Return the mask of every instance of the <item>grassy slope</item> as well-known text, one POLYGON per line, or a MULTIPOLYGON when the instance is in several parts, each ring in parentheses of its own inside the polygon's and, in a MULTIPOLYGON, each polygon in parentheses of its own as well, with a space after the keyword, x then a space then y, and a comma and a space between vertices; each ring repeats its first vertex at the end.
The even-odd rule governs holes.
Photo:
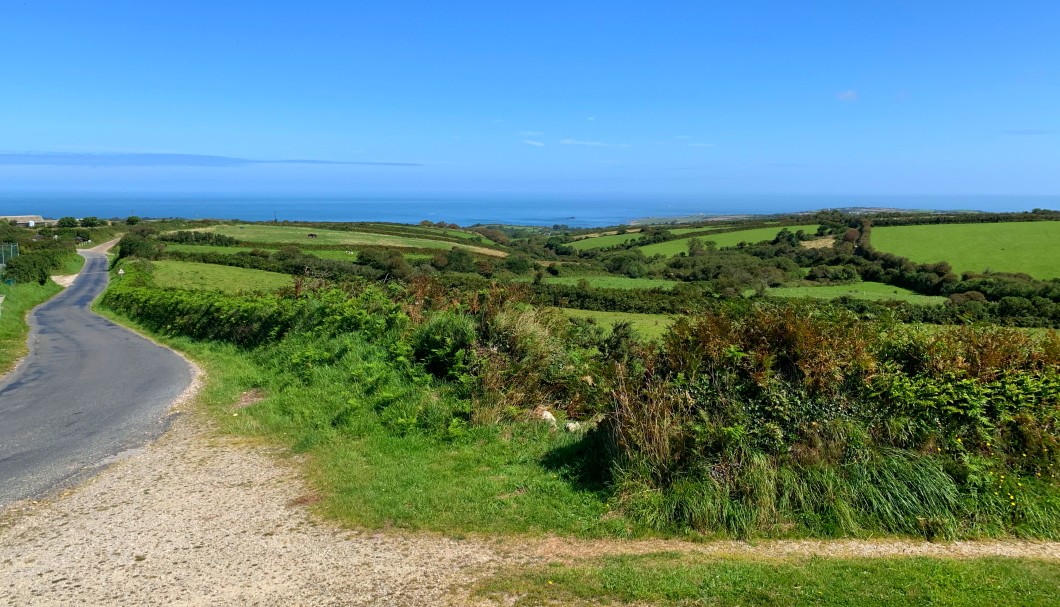
POLYGON ((872 282, 860 282, 846 285, 793 287, 770 289, 768 295, 779 297, 809 297, 821 299, 833 299, 845 296, 857 299, 874 300, 897 300, 920 304, 938 304, 947 300, 943 297, 921 295, 909 290, 885 284, 872 282))
MULTIPOLYGON (((711 236, 699 236, 699 240, 715 242, 719 248, 733 246, 745 241, 750 243, 773 239, 783 227, 767 227, 723 233, 711 236)), ((658 255, 673 256, 687 251, 689 239, 685 238, 639 247, 646 256, 658 255)), ((816 232, 817 224, 804 225, 786 226, 790 231, 794 232, 801 229, 807 232, 816 232)))
POLYGON ((648 338, 656 338, 665 334, 673 320, 668 315, 619 312, 597 311, 568 308, 561 308, 564 314, 572 318, 593 318, 600 326, 610 327, 619 322, 629 322, 638 333, 648 338))
POLYGON ((626 604, 672 606, 773 606, 872 607, 925 606, 974 607, 986 605, 994 607, 1040 607, 1056 605, 1060 594, 1060 563, 996 558, 957 559, 905 558, 807 558, 776 560, 722 559, 662 553, 652 555, 611 557, 569 565, 541 566, 506 570, 477 586, 478 596, 509 600, 503 604, 517 606, 626 604))
POLYGON ((15 362, 25 354, 27 349, 26 339, 29 329, 24 318, 31 308, 43 302, 60 291, 61 287, 49 280, 48 283, 42 286, 35 283, 21 284, 13 286, 0 285, 0 294, 5 296, 2 312, 0 316, 0 374, 6 373, 13 367, 15 362))
POLYGON ((878 250, 896 254, 918 262, 931 263, 941 261, 948 261, 957 273, 967 271, 980 272, 988 269, 1001 272, 1023 272, 1041 279, 1060 278, 1060 222, 1028 222, 1020 223, 964 224, 881 227, 872 228, 872 245, 878 250))
POLYGON ((209 264, 165 260, 152 262, 155 268, 154 277, 158 285, 165 287, 172 287, 235 292, 244 291, 268 290, 291 285, 291 279, 288 275, 258 270, 209 264))
POLYGON ((503 251, 470 245, 460 245, 447 241, 411 237, 395 236, 366 232, 327 230, 287 226, 251 225, 221 225, 203 229, 236 238, 245 242, 279 243, 286 242, 296 244, 308 243, 325 245, 365 245, 384 246, 396 248, 419 248, 449 250, 458 245, 472 252, 494 256, 502 256, 506 255, 503 251), (318 235, 314 240, 307 237, 310 233, 318 235))

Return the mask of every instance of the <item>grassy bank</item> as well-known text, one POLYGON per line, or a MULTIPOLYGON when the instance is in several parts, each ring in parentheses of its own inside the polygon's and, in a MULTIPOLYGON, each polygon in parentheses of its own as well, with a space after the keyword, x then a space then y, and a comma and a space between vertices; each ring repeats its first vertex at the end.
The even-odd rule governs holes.
POLYGON ((326 366, 297 356, 291 342, 251 352, 228 344, 159 335, 120 315, 101 309, 106 316, 148 334, 200 362, 208 377, 199 400, 203 411, 217 420, 223 431, 264 438, 303 455, 304 472, 319 498, 318 511, 344 525, 371 528, 393 527, 458 534, 483 533, 558 533, 582 536, 624 536, 648 533, 611 509, 605 488, 585 481, 582 468, 582 434, 553 429, 540 422, 454 428, 435 437, 408 425, 408 416, 423 399, 446 398, 445 394, 409 381, 383 365, 384 349, 354 338, 316 346, 344 351, 342 358, 326 366), (238 411, 233 406, 247 391, 264 396, 260 402, 238 411), (402 412, 389 411, 386 405, 398 398, 411 407, 402 412))
POLYGON ((507 570, 478 585, 476 595, 519 607, 535 605, 589 605, 610 604, 629 605, 787 607, 792 606, 855 607, 943 606, 1042 607, 1056 605, 1060 590, 1060 563, 996 558, 980 558, 963 560, 920 558, 810 558, 775 560, 723 559, 665 553, 642 556, 625 556, 591 560, 574 565, 559 565, 507 570))
POLYGON ((34 283, 25 283, 12 286, 0 285, 0 295, 5 296, 2 312, 0 316, 0 374, 10 371, 14 365, 27 351, 27 337, 29 329, 25 319, 29 310, 59 292, 62 288, 49 280, 44 286, 34 283))

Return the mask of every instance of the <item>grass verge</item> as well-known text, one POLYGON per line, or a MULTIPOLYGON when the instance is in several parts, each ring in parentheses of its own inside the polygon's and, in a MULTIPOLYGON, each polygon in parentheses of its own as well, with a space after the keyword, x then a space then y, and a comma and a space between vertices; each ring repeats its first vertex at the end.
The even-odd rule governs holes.
POLYGON ((2 312, 0 312, 0 375, 10 371, 18 360, 27 353, 27 335, 29 331, 26 316, 29 310, 61 291, 61 287, 49 280, 44 286, 33 283, 25 283, 12 286, 0 285, 0 295, 5 296, 2 312))
POLYGON ((969 607, 982 605, 1035 607, 1056 605, 1060 590, 1060 563, 1000 558, 980 558, 963 560, 927 558, 810 558, 775 560, 727 559, 663 553, 640 556, 616 556, 570 565, 553 565, 505 571, 476 586, 477 596, 515 606, 629 604, 671 606, 782 606, 869 607, 930 606, 969 607))

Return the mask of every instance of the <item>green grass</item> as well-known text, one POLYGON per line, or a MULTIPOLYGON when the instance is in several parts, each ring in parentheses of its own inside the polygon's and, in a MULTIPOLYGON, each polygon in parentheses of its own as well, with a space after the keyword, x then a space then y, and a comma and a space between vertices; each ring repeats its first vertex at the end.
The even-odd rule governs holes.
POLYGON ((85 262, 85 258, 80 255, 74 254, 65 257, 61 268, 52 272, 55 275, 69 275, 79 273, 85 262))
POLYGON ((641 556, 616 556, 569 565, 554 564, 504 570, 476 586, 475 595, 519 607, 543 605, 616 605, 787 607, 903 607, 910 606, 965 607, 1050 607, 1060 603, 1060 562, 997 558, 949 559, 896 557, 882 558, 796 558, 780 560, 727 558, 660 553, 641 556))
MULTIPOLYGON (((563 276, 555 277, 547 275, 541 280, 545 284, 557 284, 575 286, 582 280, 586 280, 593 288, 630 289, 651 289, 660 288, 668 290, 672 288, 680 282, 666 279, 636 278, 609 275, 569 276, 563 276)), ((523 276, 515 279, 520 282, 528 281, 532 278, 523 276)))
POLYGON ((573 242, 569 245, 578 250, 588 250, 598 248, 609 247, 619 245, 629 241, 633 241, 643 236, 643 234, 639 233, 612 234, 582 239, 573 242))
MULTIPOLYGON (((716 243, 719 248, 735 246, 741 242, 753 243, 773 239, 783 227, 767 227, 696 237, 705 242, 711 241, 716 243)), ((645 256, 660 255, 671 257, 687 251, 689 237, 640 247, 645 256)), ((795 232, 801 229, 809 233, 816 232, 817 224, 804 225, 786 226, 790 231, 795 232)))
POLYGON ((588 318, 593 319, 602 326, 610 327, 619 322, 629 322, 638 333, 647 338, 652 339, 660 337, 666 333, 673 321, 672 317, 662 314, 629 313, 624 312, 597 311, 568 308, 560 308, 565 315, 572 318, 588 318))
POLYGON ((1035 222, 929 225, 883 227, 873 228, 871 238, 874 249, 905 257, 920 263, 949 262, 958 274, 967 271, 1022 272, 1041 279, 1060 278, 1060 221, 1035 222))
POLYGON ((158 286, 206 290, 216 290, 232 292, 247 291, 270 290, 290 285, 293 281, 289 275, 252 269, 200 263, 164 260, 151 262, 155 269, 153 275, 158 286))
POLYGON ((61 287, 51 281, 42 286, 35 283, 28 283, 9 286, 0 284, 0 295, 5 296, 0 315, 0 374, 8 372, 27 351, 27 336, 29 328, 25 320, 26 315, 31 308, 45 301, 60 291, 61 287))
POLYGON ((455 245, 475 253, 493 256, 505 256, 504 251, 469 245, 462 245, 447 241, 424 238, 397 236, 376 233, 296 227, 247 224, 248 225, 220 225, 202 229, 236 238, 242 241, 252 243, 277 243, 356 246, 361 245, 381 246, 396 248, 410 248, 451 250, 455 245), (316 238, 308 238, 309 233, 316 234, 316 238))
POLYGON ((856 283, 840 285, 789 287, 771 289, 766 293, 770 296, 792 298, 807 297, 828 300, 846 296, 856 299, 871 300, 896 300, 919 304, 938 304, 946 301, 945 297, 921 295, 907 289, 874 282, 860 282, 856 283))

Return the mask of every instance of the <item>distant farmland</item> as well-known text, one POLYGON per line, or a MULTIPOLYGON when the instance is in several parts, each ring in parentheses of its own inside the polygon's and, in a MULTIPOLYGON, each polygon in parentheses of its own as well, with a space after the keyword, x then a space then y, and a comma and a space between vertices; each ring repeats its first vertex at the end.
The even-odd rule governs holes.
POLYGON ((319 229, 290 226, 277 226, 253 224, 244 225, 220 225, 200 230, 214 232, 235 238, 248 243, 282 243, 353 246, 380 246, 396 248, 411 248, 449 250, 456 246, 478 254, 501 257, 506 256, 506 252, 494 249, 442 240, 436 240, 429 237, 412 237, 366 232, 319 229))
POLYGON ((806 297, 829 300, 844 297, 866 300, 897 300, 920 304, 937 304, 946 301, 945 297, 921 295, 904 288, 873 282, 860 282, 851 284, 822 286, 788 287, 771 289, 766 293, 771 296, 788 298, 797 297, 806 297))
MULTIPOLYGON (((815 233, 817 229, 817 224, 806 224, 808 225, 778 226, 728 232, 712 235, 707 235, 696 237, 705 242, 715 242, 719 248, 735 246, 741 242, 753 243, 773 239, 785 227, 792 232, 802 230, 808 233, 815 233)), ((639 247, 646 257, 659 254, 670 257, 687 251, 689 238, 675 240, 639 247)))
POLYGON ((876 250, 903 256, 920 263, 949 262, 958 274, 967 271, 1022 272, 1041 279, 1060 278, 1060 222, 1041 221, 1035 222, 962 224, 877 227, 872 229, 871 241, 876 250))

